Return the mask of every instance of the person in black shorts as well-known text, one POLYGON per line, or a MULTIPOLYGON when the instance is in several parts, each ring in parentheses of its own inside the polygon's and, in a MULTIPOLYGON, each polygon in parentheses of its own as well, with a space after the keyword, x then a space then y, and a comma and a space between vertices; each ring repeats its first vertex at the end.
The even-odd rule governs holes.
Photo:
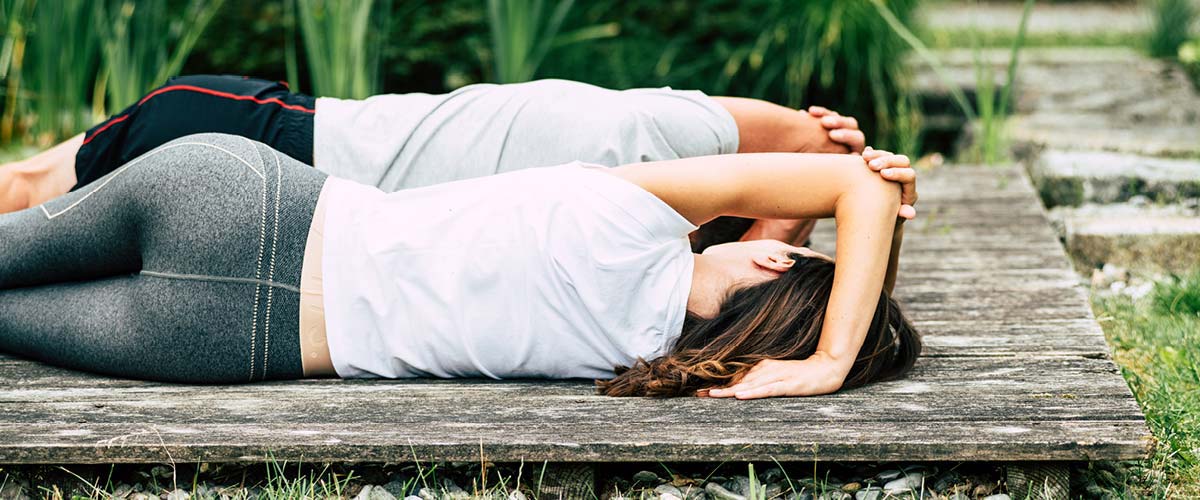
MULTIPOLYGON (((32 207, 90 183, 159 145, 189 134, 212 132, 242 136, 260 142, 310 166, 315 165, 314 151, 320 151, 316 120, 318 98, 291 92, 285 83, 240 76, 197 75, 172 78, 116 115, 80 135, 24 161, 0 166, 0 213, 32 207)), ((758 100, 703 96, 706 102, 737 124, 733 140, 741 139, 736 152, 861 152, 866 141, 855 120, 820 107, 797 111, 758 100)), ((745 220, 725 225, 716 241, 744 234, 751 239, 770 238, 803 242, 808 232, 791 221, 761 221, 753 227, 745 220)), ((588 97, 569 92, 543 98, 533 110, 537 117, 552 114, 556 105, 588 97)), ((392 134, 384 127, 374 130, 349 130, 342 138, 326 129, 325 144, 339 143, 368 132, 392 134)), ((625 116, 619 114, 591 130, 581 129, 580 134, 602 133, 630 122, 625 116)), ((692 119, 688 116, 655 116, 653 121, 676 125, 676 136, 692 133, 679 127, 692 119)), ((538 144, 518 144, 516 148, 543 148, 556 142, 553 134, 571 134, 573 130, 543 131, 548 137, 538 144)), ((334 121, 338 114, 327 110, 326 122, 352 128, 360 123, 345 124, 334 121)), ((604 164, 603 158, 572 157, 563 161, 577 160, 604 164)), ((412 167, 427 172, 446 166, 421 164, 412 167)), ((654 113, 629 102, 630 113, 654 113)), ((375 106, 381 95, 366 101, 356 101, 367 107, 375 106)), ((682 157, 715 152, 682 152, 682 157)), ((463 160, 458 164, 471 165, 472 160, 463 160)))
POLYGON ((308 165, 312 165, 315 97, 290 92, 286 84, 241 76, 217 75, 171 77, 165 85, 151 92, 120 113, 86 132, 75 159, 76 187, 86 185, 151 149, 177 138, 195 133, 218 132, 241 136, 263 143, 308 165))

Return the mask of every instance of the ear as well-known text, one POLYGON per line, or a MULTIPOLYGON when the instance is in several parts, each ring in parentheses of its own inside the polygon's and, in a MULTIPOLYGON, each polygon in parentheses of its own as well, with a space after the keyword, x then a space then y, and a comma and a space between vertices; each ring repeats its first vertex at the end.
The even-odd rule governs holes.
POLYGON ((774 252, 756 254, 752 259, 755 264, 765 269, 781 273, 786 272, 795 264, 794 260, 774 252))
POLYGON ((790 251, 799 254, 804 257, 818 258, 832 262, 834 259, 828 255, 818 252, 806 247, 791 247, 790 251))

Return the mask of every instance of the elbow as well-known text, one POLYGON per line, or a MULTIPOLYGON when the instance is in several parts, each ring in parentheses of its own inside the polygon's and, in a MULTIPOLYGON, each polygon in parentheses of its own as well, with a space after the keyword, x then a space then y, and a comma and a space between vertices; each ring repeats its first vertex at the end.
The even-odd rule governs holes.
POLYGON ((845 166, 846 177, 842 194, 839 196, 836 210, 840 212, 844 205, 854 206, 859 211, 880 217, 894 218, 901 201, 901 188, 899 184, 884 179, 877 173, 868 168, 862 160, 852 155, 851 165, 845 166))

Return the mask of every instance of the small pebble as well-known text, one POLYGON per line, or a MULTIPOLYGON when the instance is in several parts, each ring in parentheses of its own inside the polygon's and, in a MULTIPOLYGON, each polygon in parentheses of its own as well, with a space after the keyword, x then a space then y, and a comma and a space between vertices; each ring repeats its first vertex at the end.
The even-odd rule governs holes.
POLYGON ((710 482, 705 485, 705 490, 712 500, 746 500, 746 497, 743 496, 730 491, 716 482, 710 482))
MULTIPOLYGON (((129 496, 133 491, 133 486, 125 483, 121 483, 113 490, 112 497, 115 499, 123 499, 129 496)), ((4 494, 2 489, 0 489, 0 498, 9 498, 4 494)))
POLYGON ((879 500, 883 498, 884 493, 882 489, 877 487, 872 486, 858 491, 855 495, 855 500, 879 500))
POLYGON ((160 465, 151 468, 150 473, 151 476, 160 479, 170 479, 174 474, 173 470, 171 467, 160 465))
POLYGON ((960 492, 956 492, 945 499, 947 500, 970 500, 970 497, 960 492))
POLYGON ((525 494, 519 490, 512 490, 508 496, 508 500, 528 500, 525 494))
POLYGON ((724 484, 726 488, 733 492, 743 496, 748 495, 750 487, 750 480, 748 476, 734 476, 732 479, 724 484))
POLYGON ((189 500, 191 496, 188 492, 180 489, 176 489, 167 494, 164 500, 189 500))
POLYGON ((859 491, 862 487, 861 483, 855 482, 850 482, 842 485, 840 489, 845 492, 852 493, 859 491))
POLYGON ((903 473, 899 470, 888 470, 878 473, 874 478, 881 482, 885 482, 893 480, 899 478, 903 473))
POLYGON ((919 489, 922 485, 924 476, 921 472, 910 472, 901 477, 890 481, 885 484, 883 488, 887 493, 894 495, 919 489))
POLYGON ((31 498, 25 492, 20 484, 12 483, 8 483, 6 484, 0 485, 0 499, 10 500, 8 499, 17 500, 28 500, 31 498))
POLYGON ((973 489, 971 496, 978 498, 985 497, 989 495, 993 492, 995 488, 995 484, 980 484, 973 489))
POLYGON ((961 481, 962 477, 958 472, 950 470, 944 473, 937 477, 937 478, 934 482, 933 487, 937 492, 942 492, 948 489, 953 485, 961 481))
POLYGON ((784 471, 777 467, 772 467, 764 472, 759 479, 765 483, 773 483, 777 482, 785 477, 784 471))
POLYGON ((1002 494, 996 494, 985 497, 983 500, 1012 500, 1010 496, 1006 494, 1000 493, 1002 494))
POLYGON ((355 500, 396 500, 396 497, 380 486, 366 485, 363 488, 355 498, 355 500))
POLYGON ((663 484, 654 488, 654 492, 660 495, 671 495, 679 498, 683 498, 685 496, 683 492, 678 488, 670 484, 663 484))
POLYGON ((398 498, 404 496, 406 492, 406 487, 405 489, 406 482, 397 478, 398 479, 393 479, 381 487, 389 493, 398 498))
POLYGON ((424 500, 420 497, 415 495, 410 495, 405 497, 404 496, 404 500, 424 500))
POLYGON ((807 491, 801 492, 793 492, 788 495, 784 500, 813 500, 813 494, 807 491))
POLYGON ((708 496, 700 485, 691 485, 693 486, 688 486, 683 489, 684 493, 685 493, 684 500, 708 500, 708 496))
POLYGON ((639 471, 633 475, 632 479, 634 482, 645 483, 654 483, 658 481, 659 477, 654 472, 648 471, 639 471))
POLYGON ((659 500, 684 500, 680 497, 669 493, 664 493, 659 496, 659 500))

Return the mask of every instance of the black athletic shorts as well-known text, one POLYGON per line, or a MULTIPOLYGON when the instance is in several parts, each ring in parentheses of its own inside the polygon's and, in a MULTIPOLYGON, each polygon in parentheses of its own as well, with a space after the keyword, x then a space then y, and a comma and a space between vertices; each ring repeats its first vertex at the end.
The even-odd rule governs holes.
POLYGON ((92 182, 139 156, 169 141, 189 134, 212 132, 240 135, 266 144, 308 165, 313 165, 313 133, 316 98, 290 92, 285 84, 240 76, 220 75, 195 75, 171 78, 165 85, 151 92, 119 114, 87 131, 83 144, 76 157, 77 188, 92 182))

